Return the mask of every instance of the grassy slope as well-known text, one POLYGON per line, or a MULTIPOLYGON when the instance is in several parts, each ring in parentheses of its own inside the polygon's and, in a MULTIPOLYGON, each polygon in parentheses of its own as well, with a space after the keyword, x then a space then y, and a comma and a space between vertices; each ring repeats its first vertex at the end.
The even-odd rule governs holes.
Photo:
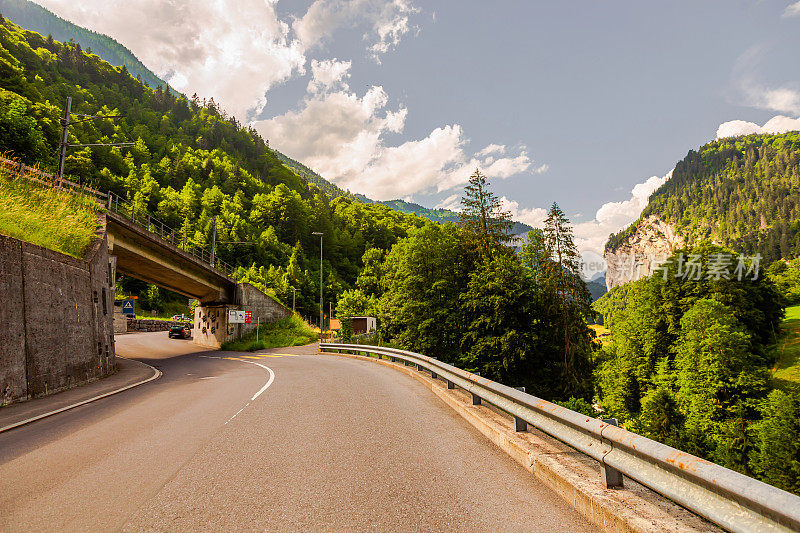
POLYGON ((24 179, 13 179, 6 173, 0 170, 0 234, 6 235, 79 258, 85 249, 91 242, 98 227, 97 215, 98 205, 90 199, 36 185, 24 179))
POLYGON ((318 333, 312 329, 296 315, 270 324, 261 325, 258 334, 260 340, 256 341, 256 332, 252 331, 239 339, 226 342, 222 345, 222 350, 237 351, 246 351, 250 352, 258 350, 291 346, 299 346, 311 343, 318 339, 318 333))
POLYGON ((778 359, 773 370, 773 376, 779 388, 793 388, 800 389, 800 305, 786 308, 786 317, 782 325, 782 334, 777 344, 774 348, 778 359))

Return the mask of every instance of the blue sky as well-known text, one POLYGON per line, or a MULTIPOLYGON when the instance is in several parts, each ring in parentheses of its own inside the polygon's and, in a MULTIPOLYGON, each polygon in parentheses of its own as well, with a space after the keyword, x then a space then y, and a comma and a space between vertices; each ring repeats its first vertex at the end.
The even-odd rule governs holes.
POLYGON ((405 198, 431 207, 456 205, 463 183, 477 165, 482 168, 518 219, 537 225, 551 202, 557 201, 573 220, 581 248, 599 251, 610 231, 618 231, 637 217, 648 197, 687 151, 721 135, 800 128, 800 2, 785 0, 738 0, 655 2, 627 1, 546 1, 313 0, 176 2, 167 0, 39 0, 42 5, 79 24, 110 35, 132 49, 142 61, 185 93, 213 97, 233 114, 254 124, 274 147, 302 161, 343 187, 378 199, 405 198))

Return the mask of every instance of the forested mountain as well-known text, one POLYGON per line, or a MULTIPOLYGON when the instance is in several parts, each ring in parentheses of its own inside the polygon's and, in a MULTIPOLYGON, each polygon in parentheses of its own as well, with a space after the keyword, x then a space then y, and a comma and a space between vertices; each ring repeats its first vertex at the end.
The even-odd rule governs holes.
MULTIPOLYGON (((670 179, 650 197, 650 202, 641 215, 640 221, 652 215, 674 226, 675 232, 690 244, 710 240, 749 255, 760 253, 767 263, 777 259, 794 257, 800 254, 800 131, 773 135, 754 135, 716 140, 688 153, 676 166, 670 179)), ((614 250, 634 233, 638 226, 638 221, 624 231, 610 237, 605 249, 614 250)))
POLYGON ((94 53, 115 66, 125 66, 133 77, 140 77, 142 81, 152 88, 160 86, 167 88, 167 83, 160 79, 142 64, 129 49, 110 37, 78 26, 57 16, 45 8, 29 0, 0 0, 0 14, 26 29, 37 32, 44 36, 52 35, 55 40, 65 42, 73 40, 89 53, 94 53))
POLYGON ((377 205, 365 204, 343 197, 332 201, 317 187, 283 166, 259 135, 219 110, 212 99, 206 102, 175 95, 158 87, 152 90, 131 76, 125 67, 117 68, 83 51, 78 43, 62 43, 4 21, 0 22, 0 151, 52 172, 60 139, 59 119, 67 96, 73 98, 73 112, 82 114, 122 115, 122 119, 76 122, 69 131, 71 144, 133 141, 133 148, 91 147, 71 149, 66 160, 66 174, 98 188, 113 190, 172 226, 183 230, 189 240, 204 246, 210 241, 213 215, 219 216, 218 241, 254 242, 254 247, 221 243, 216 252, 222 260, 240 267, 236 277, 272 291, 285 302, 291 302, 291 287, 298 287, 298 306, 311 315, 318 313, 319 240, 311 231, 324 231, 325 281, 326 300, 352 285, 361 267, 363 254, 372 247, 386 250, 412 228, 423 226, 427 221, 377 205))

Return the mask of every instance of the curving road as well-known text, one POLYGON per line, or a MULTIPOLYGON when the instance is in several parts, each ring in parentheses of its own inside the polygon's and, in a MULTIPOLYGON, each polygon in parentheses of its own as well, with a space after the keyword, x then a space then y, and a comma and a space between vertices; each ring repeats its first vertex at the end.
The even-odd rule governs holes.
POLYGON ((187 341, 168 340, 163 332, 119 336, 116 353, 143 361, 162 370, 163 378, 103 400, 0 434, 0 531, 177 530, 346 530, 587 531, 594 530, 576 511, 493 445, 417 381, 391 369, 369 362, 316 354, 316 346, 272 350, 259 357, 200 349, 187 341))

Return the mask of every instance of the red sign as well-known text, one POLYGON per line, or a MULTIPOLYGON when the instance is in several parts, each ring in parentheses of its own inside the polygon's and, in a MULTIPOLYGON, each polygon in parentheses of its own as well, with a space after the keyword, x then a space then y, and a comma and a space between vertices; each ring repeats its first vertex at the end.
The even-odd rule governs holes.
POLYGON ((245 311, 245 323, 249 324, 252 323, 252 312, 250 311, 245 311))

